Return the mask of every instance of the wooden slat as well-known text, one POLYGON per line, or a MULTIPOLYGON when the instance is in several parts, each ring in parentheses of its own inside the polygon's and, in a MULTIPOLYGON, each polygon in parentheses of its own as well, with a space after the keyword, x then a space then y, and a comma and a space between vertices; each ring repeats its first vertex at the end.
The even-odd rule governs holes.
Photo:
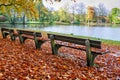
POLYGON ((9 31, 14 33, 14 29, 9 29, 9 31))
POLYGON ((39 32, 37 32, 35 33, 36 37, 42 37, 42 34, 39 32))
POLYGON ((5 28, 1 28, 1 31, 4 31, 12 33, 14 32, 14 29, 5 28))
MULTIPOLYGON (((56 45, 61 46, 72 48, 78 50, 86 51, 86 49, 84 48, 80 48, 79 46, 79 48, 71 46, 64 45, 60 44, 56 44, 56 45)), ((94 54, 99 54, 100 55, 108 53, 110 51, 103 52, 91 51, 93 55, 94 54)))
POLYGON ((1 28, 1 31, 9 31, 9 29, 7 28, 1 28))
POLYGON ((72 48, 74 49, 86 51, 86 49, 80 48, 75 47, 66 45, 60 44, 55 44, 58 46, 62 46, 72 48))
POLYGON ((26 38, 33 39, 34 39, 34 36, 23 34, 21 36, 26 38))
MULTIPOLYGON (((85 45, 85 40, 87 39, 82 38, 78 38, 65 36, 52 34, 48 34, 48 38, 50 38, 50 35, 53 35, 54 39, 57 40, 68 42, 82 45, 85 45)), ((101 49, 101 41, 94 40, 90 40, 90 46, 92 47, 101 49)))
POLYGON ((34 32, 33 31, 29 31, 21 30, 16 30, 20 33, 18 34, 24 34, 33 36, 34 34, 34 32))

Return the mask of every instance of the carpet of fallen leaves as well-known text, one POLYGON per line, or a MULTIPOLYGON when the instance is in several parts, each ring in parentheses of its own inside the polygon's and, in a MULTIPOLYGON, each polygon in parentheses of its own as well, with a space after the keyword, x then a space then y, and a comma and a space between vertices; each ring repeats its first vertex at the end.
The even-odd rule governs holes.
POLYGON ((25 41, 25 44, 20 44, 19 39, 15 40, 16 41, 11 41, 9 37, 6 39, 2 39, 1 35, 0 38, 0 80, 120 80, 120 46, 116 46, 102 45, 102 48, 111 50, 109 54, 100 55, 96 57, 95 62, 99 67, 87 67, 86 64, 86 56, 84 51, 81 51, 73 49, 63 47, 58 51, 61 52, 57 55, 52 55, 52 54, 49 41, 43 44, 41 48, 36 50, 35 47, 35 46, 33 41, 28 39, 28 40, 25 41))

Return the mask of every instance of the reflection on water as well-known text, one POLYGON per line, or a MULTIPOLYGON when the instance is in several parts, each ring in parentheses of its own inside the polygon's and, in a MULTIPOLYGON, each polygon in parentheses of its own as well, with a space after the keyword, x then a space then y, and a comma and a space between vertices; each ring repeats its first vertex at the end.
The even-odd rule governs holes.
POLYGON ((116 26, 114 25, 113 27, 109 26, 97 26, 91 27, 93 26, 88 27, 90 26, 75 25, 47 25, 33 24, 29 24, 22 26, 24 25, 14 25, 14 26, 7 24, 8 25, 2 24, 0 24, 3 28, 3 26, 5 27, 9 27, 20 28, 24 29, 37 30, 49 31, 61 33, 71 34, 71 33, 75 35, 88 36, 99 38, 108 39, 113 40, 120 41, 120 27, 116 27, 117 25, 116 26))

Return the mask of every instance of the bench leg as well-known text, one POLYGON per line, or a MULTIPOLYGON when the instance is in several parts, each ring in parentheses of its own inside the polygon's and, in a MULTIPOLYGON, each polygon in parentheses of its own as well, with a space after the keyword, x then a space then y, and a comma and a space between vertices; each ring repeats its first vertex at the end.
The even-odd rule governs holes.
POLYGON ((11 36, 11 40, 14 41, 15 41, 15 40, 17 36, 11 33, 10 36, 11 36))
POLYGON ((94 63, 94 59, 95 59, 97 55, 96 54, 92 54, 91 62, 92 66, 98 66, 94 63))
POLYGON ((52 36, 51 34, 50 38, 52 51, 52 54, 58 54, 58 49, 62 46, 60 46, 56 44, 55 43, 53 34, 52 36))
POLYGON ((2 33, 3 38, 7 38, 7 35, 9 35, 9 33, 3 32, 2 33))
POLYGON ((20 43, 23 44, 27 38, 20 36, 19 37, 20 43))
POLYGON ((34 40, 35 42, 36 49, 41 48, 41 45, 46 41, 43 41, 39 40, 39 41, 36 39, 34 40))
POLYGON ((11 36, 11 40, 14 41, 15 41, 16 36, 15 38, 15 36, 11 36))
POLYGON ((57 51, 55 47, 55 43, 53 39, 51 39, 51 42, 52 54, 57 54, 57 51))
POLYGON ((54 39, 51 39, 51 42, 52 54, 58 54, 58 50, 54 41, 54 39))
POLYGON ((86 40, 85 44, 86 42, 86 54, 87 62, 87 66, 94 66, 94 60, 97 55, 91 53, 91 49, 89 40, 86 40))

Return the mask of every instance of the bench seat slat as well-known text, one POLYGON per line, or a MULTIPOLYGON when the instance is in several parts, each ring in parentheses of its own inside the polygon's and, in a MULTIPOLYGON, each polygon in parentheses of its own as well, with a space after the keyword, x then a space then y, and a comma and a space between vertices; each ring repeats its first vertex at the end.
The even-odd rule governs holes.
POLYGON ((5 31, 2 32, 5 33, 9 33, 11 32, 5 31))
MULTIPOLYGON (((84 48, 79 48, 81 47, 78 48, 73 46, 69 46, 61 44, 55 44, 58 46, 62 46, 71 48, 79 50, 86 51, 86 49, 84 48)), ((99 54, 100 55, 108 53, 109 51, 102 52, 100 51, 92 51, 91 50, 92 54, 99 54)))
POLYGON ((21 36, 26 38, 33 39, 34 39, 34 36, 23 34, 21 36))

